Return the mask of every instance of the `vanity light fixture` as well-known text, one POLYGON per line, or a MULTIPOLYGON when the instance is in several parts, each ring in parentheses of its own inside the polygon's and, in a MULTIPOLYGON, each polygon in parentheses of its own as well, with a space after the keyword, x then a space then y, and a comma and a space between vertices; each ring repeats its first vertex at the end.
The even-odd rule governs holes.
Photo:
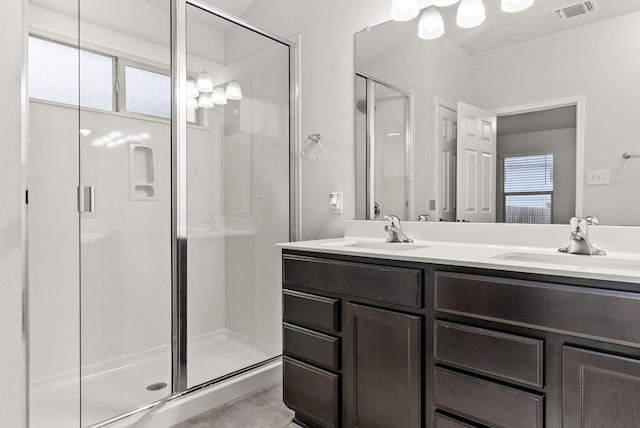
POLYGON ((211 93, 201 93, 198 99, 198 106, 202 108, 211 108, 215 105, 214 104, 211 93))
POLYGON ((199 92, 212 92, 214 88, 213 81, 210 75, 204 70, 198 74, 196 81, 196 87, 199 92))
POLYGON ((199 102, 197 98, 198 97, 187 97, 187 102, 186 104, 187 108, 196 109, 199 107, 199 102))
POLYGON ((466 28, 470 28, 477 27, 485 21, 486 17, 485 7, 482 0, 461 0, 457 13, 456 22, 459 27, 466 28))
POLYGON ((433 5, 437 7, 444 7, 448 6, 453 5, 459 2, 461 0, 433 0, 433 5))
POLYGON ((511 13, 519 12, 529 8, 534 4, 534 0, 501 0, 501 8, 504 12, 511 13))
POLYGON ((437 39, 443 35, 445 31, 444 26, 444 22, 442 16, 436 7, 430 5, 422 14, 419 22, 418 33, 418 37, 422 39, 429 40, 437 39))
POLYGON ((226 105, 227 103, 227 99, 226 92, 224 88, 219 86, 220 87, 215 87, 213 91, 212 98, 213 103, 219 105, 226 105))
POLYGON ((196 81, 191 79, 188 79, 186 83, 188 84, 186 86, 187 98, 196 98, 199 96, 199 92, 197 88, 196 81))
POLYGON ((236 81, 230 81, 226 86, 226 98, 230 100, 241 100, 242 98, 242 91, 240 86, 238 82, 236 81))
POLYGON ((420 9, 418 4, 418 0, 392 0, 391 7, 391 19, 398 21, 408 21, 416 17, 419 13, 420 9))

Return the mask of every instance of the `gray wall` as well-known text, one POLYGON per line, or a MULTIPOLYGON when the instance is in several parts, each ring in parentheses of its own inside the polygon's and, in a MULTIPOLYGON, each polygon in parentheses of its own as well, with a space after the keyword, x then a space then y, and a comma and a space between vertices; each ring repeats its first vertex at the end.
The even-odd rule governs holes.
MULTIPOLYGON (((498 156, 502 158, 508 156, 528 155, 548 153, 554 153, 554 184, 553 207, 553 224, 567 224, 575 214, 575 197, 576 189, 575 185, 576 167, 576 128, 562 129, 530 132, 498 136, 498 156)), ((497 197, 502 198, 502 192, 497 197)))
POLYGON ((22 347, 21 321, 22 317, 22 268, 21 264, 22 248, 21 240, 22 228, 21 140, 22 136, 22 105, 23 29, 23 1, 12 0, 0 2, 0 51, 2 55, 0 87, 0 281, 0 349, 2 353, 0 368, 0 427, 20 427, 23 423, 24 412, 25 382, 24 351, 22 347))

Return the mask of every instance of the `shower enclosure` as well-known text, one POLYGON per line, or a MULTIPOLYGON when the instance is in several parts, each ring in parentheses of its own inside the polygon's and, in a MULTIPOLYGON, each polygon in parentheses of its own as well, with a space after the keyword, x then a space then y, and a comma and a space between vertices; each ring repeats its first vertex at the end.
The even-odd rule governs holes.
POLYGON ((355 76, 355 131, 356 153, 356 218, 383 220, 384 216, 395 215, 404 220, 409 220, 411 182, 410 178, 411 140, 411 123, 410 119, 411 103, 411 94, 358 72, 355 76))
POLYGON ((207 388, 277 361, 281 353, 280 263, 274 243, 296 238, 292 214, 296 207, 291 184, 296 178, 291 113, 294 100, 292 68, 293 44, 195 0, 31 0, 30 7, 29 72, 30 141, 29 146, 29 418, 31 427, 100 427, 154 406, 207 388))

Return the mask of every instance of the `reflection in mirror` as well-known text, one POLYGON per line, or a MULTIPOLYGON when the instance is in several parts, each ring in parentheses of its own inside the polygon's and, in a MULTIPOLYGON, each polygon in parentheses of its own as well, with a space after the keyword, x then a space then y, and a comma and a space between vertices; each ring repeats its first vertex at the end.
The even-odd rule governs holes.
MULTIPOLYGON (((555 11, 566 6, 566 1, 552 0, 536 3, 528 9, 517 13, 501 12, 499 0, 485 0, 486 21, 475 28, 462 28, 456 25, 457 6, 437 8, 444 22, 445 35, 431 41, 418 38, 418 18, 407 22, 390 21, 356 34, 356 72, 410 93, 412 124, 409 137, 411 141, 408 218, 428 213, 433 221, 453 221, 566 224, 573 215, 597 215, 604 225, 640 225, 640 171, 637 158, 623 159, 624 152, 637 152, 640 145, 629 132, 629 126, 639 115, 640 86, 636 82, 640 69, 640 54, 626 47, 640 36, 640 5, 636 2, 598 2, 594 9, 584 8, 583 13, 572 17, 555 11)), ((381 178, 357 169, 359 188, 366 188, 381 178)), ((367 149, 359 149, 356 154, 358 166, 368 161, 360 159, 367 149)), ((367 148, 372 144, 370 133, 363 137, 367 148)), ((357 218, 370 218, 365 211, 357 210, 357 218)), ((356 130, 363 125, 356 111, 356 130)), ((358 191, 359 204, 365 204, 363 193, 358 191)), ((363 98, 356 94, 356 104, 363 98)))
POLYGON ((356 133, 358 152, 362 152, 367 161, 357 165, 366 171, 365 176, 371 180, 365 180, 362 189, 367 195, 359 202, 365 202, 364 207, 358 207, 366 219, 382 219, 388 215, 395 215, 404 220, 408 219, 409 202, 409 171, 408 156, 410 145, 409 130, 409 104, 410 94, 364 75, 357 75, 356 91, 359 97, 356 101, 356 133))

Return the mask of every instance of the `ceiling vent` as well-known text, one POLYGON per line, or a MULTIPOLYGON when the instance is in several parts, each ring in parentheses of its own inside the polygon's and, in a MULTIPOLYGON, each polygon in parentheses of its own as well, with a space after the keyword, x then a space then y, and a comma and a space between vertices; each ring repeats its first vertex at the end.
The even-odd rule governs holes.
POLYGON ((594 1, 586 1, 580 3, 574 4, 554 11, 554 14, 558 20, 563 20, 583 15, 594 11, 597 9, 596 5, 594 1))

